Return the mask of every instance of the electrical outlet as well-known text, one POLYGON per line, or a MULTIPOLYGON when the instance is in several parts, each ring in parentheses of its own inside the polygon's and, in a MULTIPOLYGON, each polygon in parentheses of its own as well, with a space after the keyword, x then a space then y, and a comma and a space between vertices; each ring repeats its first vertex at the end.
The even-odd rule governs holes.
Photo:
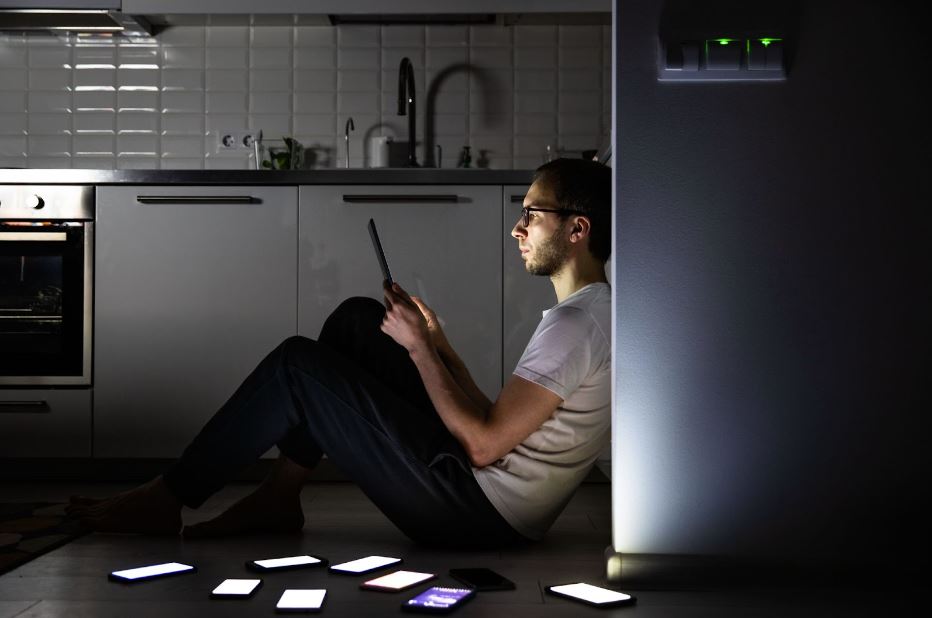
POLYGON ((217 133, 217 141, 216 148, 217 152, 223 151, 246 150, 254 150, 255 136, 259 131, 239 129, 241 130, 222 130, 217 133))

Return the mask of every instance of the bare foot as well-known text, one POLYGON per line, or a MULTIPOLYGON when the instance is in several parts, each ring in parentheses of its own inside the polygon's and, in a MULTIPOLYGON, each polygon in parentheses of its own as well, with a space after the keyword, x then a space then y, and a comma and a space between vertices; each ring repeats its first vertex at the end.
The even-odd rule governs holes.
POLYGON ((78 519, 93 530, 103 532, 132 532, 150 534, 178 534, 182 526, 181 513, 181 504, 168 490, 160 476, 152 481, 133 489, 103 500, 74 498, 68 508, 68 515, 78 519))
POLYGON ((209 538, 248 533, 291 533, 300 532, 304 525, 304 516, 298 495, 283 496, 261 485, 257 490, 238 501, 223 513, 211 520, 183 527, 183 535, 187 538, 209 538))

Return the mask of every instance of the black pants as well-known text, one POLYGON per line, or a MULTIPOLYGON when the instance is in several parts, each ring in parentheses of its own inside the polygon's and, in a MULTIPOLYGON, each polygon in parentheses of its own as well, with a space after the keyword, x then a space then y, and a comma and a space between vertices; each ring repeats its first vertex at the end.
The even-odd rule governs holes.
POLYGON ((296 336, 285 340, 260 363, 163 476, 168 487, 185 505, 195 508, 275 444, 285 456, 308 468, 314 467, 325 452, 337 467, 354 481, 391 521, 412 540, 439 545, 500 546, 526 541, 495 511, 476 481, 463 448, 446 428, 433 407, 417 371, 405 350, 379 329, 386 309, 380 303, 370 298, 350 298, 326 319, 318 341, 296 336))

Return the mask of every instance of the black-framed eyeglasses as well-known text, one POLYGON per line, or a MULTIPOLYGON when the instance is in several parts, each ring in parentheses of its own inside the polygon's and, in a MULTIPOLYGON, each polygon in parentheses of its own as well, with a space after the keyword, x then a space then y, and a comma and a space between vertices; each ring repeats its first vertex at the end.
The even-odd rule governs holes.
POLYGON ((551 209, 535 207, 522 207, 521 215, 524 228, 529 227, 530 219, 530 212, 534 211, 537 212, 549 212, 562 214, 567 213, 578 213, 579 211, 568 209, 551 209))

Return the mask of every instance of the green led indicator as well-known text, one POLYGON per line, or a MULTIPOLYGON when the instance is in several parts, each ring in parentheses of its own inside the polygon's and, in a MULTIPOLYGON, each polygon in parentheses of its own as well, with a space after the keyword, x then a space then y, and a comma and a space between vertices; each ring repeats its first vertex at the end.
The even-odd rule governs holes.
POLYGON ((718 39, 719 44, 723 45, 727 45, 730 41, 730 39, 718 39))

